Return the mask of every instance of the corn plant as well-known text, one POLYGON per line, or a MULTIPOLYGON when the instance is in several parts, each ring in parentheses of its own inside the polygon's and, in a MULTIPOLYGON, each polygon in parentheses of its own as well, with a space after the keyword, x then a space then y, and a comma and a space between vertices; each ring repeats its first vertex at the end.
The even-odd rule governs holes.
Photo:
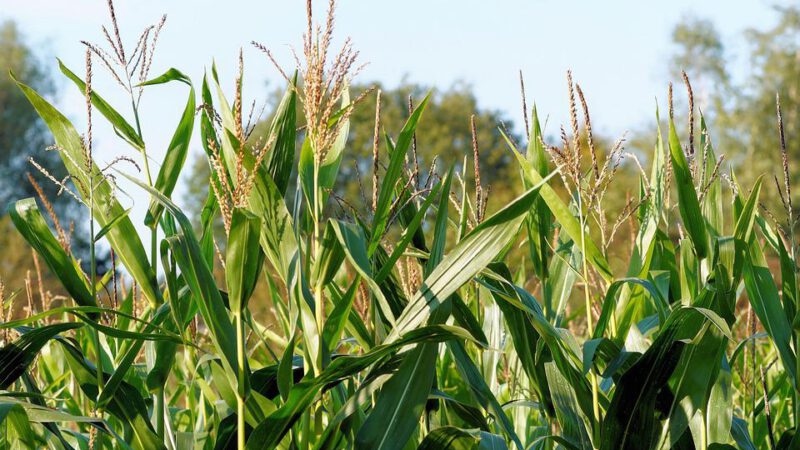
MULTIPOLYGON (((146 29, 134 47, 123 46, 111 1, 111 29, 105 32, 110 49, 87 42, 86 73, 82 78, 59 61, 60 70, 86 98, 85 134, 21 79, 16 82, 54 135, 55 147, 70 176, 63 181, 41 172, 66 193, 65 199, 87 209, 91 261, 86 271, 31 197, 11 203, 7 211, 20 234, 60 282, 66 298, 13 320, 9 313, 18 293, 0 291, 3 346, 0 352, 0 446, 12 448, 255 449, 434 449, 493 448, 534 449, 798 448, 797 421, 800 416, 795 221, 789 183, 789 158, 782 144, 784 183, 775 180, 787 217, 761 207, 762 177, 744 186, 716 155, 703 117, 696 110, 688 77, 688 137, 677 131, 670 86, 665 134, 660 117, 647 169, 618 142, 609 149, 597 149, 585 95, 568 73, 569 121, 556 145, 547 142, 535 107, 528 109, 523 85, 524 143, 505 136, 519 169, 518 198, 489 210, 489 189, 480 183, 479 148, 473 123, 473 151, 459 166, 419 173, 415 136, 424 132, 427 97, 420 100, 399 130, 383 126, 377 92, 371 197, 360 210, 334 192, 340 165, 346 159, 351 111, 367 106, 368 91, 351 99, 348 85, 358 71, 358 55, 349 40, 332 57, 333 1, 325 25, 315 26, 308 1, 308 24, 294 74, 277 66, 287 86, 263 137, 256 140, 244 112, 243 59, 241 53, 232 96, 220 83, 216 65, 198 85, 176 68, 152 79, 148 74, 163 21, 146 29), (143 92, 165 84, 189 93, 158 173, 152 172, 138 114, 143 92), (199 218, 189 218, 171 198, 196 132, 210 166, 209 195, 199 218), (137 158, 126 153, 104 164, 92 146, 92 121, 106 119, 137 158), (130 110, 117 109, 92 88, 93 68, 103 67, 131 97, 130 110), (117 182, 124 179, 149 197, 144 236, 138 233, 117 182), (606 208, 605 196, 621 195, 614 175, 625 166, 639 170, 638 191, 619 212, 606 208), (251 300, 258 289, 268 293, 270 315, 255 314, 251 300), (114 269, 98 274, 95 249, 109 248, 114 269), (611 252, 628 245, 624 268, 609 263, 611 252), (143 178, 123 166, 143 167, 143 178), (630 243, 619 237, 628 228, 630 243)), ((783 123, 778 105, 778 133, 783 144, 783 123)), ((268 46, 253 44, 275 62, 268 46)))

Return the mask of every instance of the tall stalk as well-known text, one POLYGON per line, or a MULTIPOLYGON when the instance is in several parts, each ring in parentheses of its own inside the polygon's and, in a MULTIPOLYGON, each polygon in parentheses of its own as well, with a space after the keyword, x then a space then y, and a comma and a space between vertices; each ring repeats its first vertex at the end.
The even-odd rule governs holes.
MULTIPOLYGON (((313 213, 312 217, 313 223, 313 230, 312 259, 315 264, 319 263, 321 250, 321 240, 322 240, 320 223, 322 210, 322 193, 319 187, 319 177, 321 161, 319 157, 315 156, 313 180, 313 213)), ((322 354, 322 349, 324 344, 322 332, 324 325, 324 296, 321 276, 315 282, 313 289, 315 309, 315 319, 319 340, 319 345, 316 357, 314 360, 314 370, 316 374, 320 373, 323 367, 322 354)))
POLYGON ((243 381, 246 375, 245 370, 245 357, 246 359, 244 344, 244 326, 242 318, 242 308, 238 308, 234 313, 235 317, 235 324, 237 336, 237 374, 239 386, 237 390, 237 450, 243 450, 245 446, 245 394, 243 386, 243 381))
MULTIPOLYGON (((159 386, 155 394, 154 417, 155 426, 157 435, 166 441, 165 430, 165 422, 166 418, 165 411, 166 406, 164 386, 159 386)), ((158 222, 154 220, 153 224, 150 227, 150 263, 155 277, 157 278, 158 256, 158 222)), ((147 154, 146 147, 143 145, 141 151, 145 175, 148 186, 154 187, 147 154)), ((134 116, 137 133, 141 137, 142 133, 138 108, 138 104, 131 88, 131 105, 134 116)), ((155 313, 155 308, 152 313, 155 313)))
MULTIPOLYGON (((587 331, 589 337, 593 336, 593 322, 591 309, 592 305, 589 289, 588 269, 587 264, 585 246, 585 234, 586 218, 583 212, 582 195, 578 186, 577 193, 581 241, 581 250, 582 268, 584 283, 584 292, 586 313, 587 331)), ((592 401, 594 422, 598 424, 600 419, 599 402, 599 388, 596 373, 590 368, 589 373, 592 390, 592 401)))
MULTIPOLYGON (((91 52, 86 50, 86 71, 85 94, 87 117, 87 129, 85 147, 85 168, 89 182, 88 190, 89 202, 90 264, 90 291, 93 301, 97 303, 96 257, 95 226, 95 217, 94 213, 95 205, 94 199, 95 179, 93 171, 92 136, 92 61, 91 52)), ((99 331, 93 328, 91 335, 96 354, 96 373, 97 395, 95 399, 94 414, 98 413, 104 383, 103 374, 102 351, 99 331)), ((96 320, 100 320, 99 314, 96 320)), ((102 173, 97 175, 102 177, 102 173)))

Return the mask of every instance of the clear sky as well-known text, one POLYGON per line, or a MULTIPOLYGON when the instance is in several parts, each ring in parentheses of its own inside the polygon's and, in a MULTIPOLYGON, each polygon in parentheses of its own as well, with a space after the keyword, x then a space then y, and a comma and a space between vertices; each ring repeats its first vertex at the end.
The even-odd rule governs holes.
MULTIPOLYGON (((745 67, 743 30, 750 27, 767 28, 776 21, 770 5, 790 3, 785 0, 685 0, 657 1, 635 0, 577 1, 539 0, 409 0, 397 1, 339 0, 337 19, 337 41, 349 35, 368 66, 359 77, 363 81, 378 80, 392 87, 407 75, 409 80, 446 88, 458 80, 471 84, 481 106, 501 110, 518 123, 522 122, 517 73, 521 68, 525 75, 529 102, 536 100, 541 115, 550 115, 550 133, 564 120, 566 109, 565 71, 570 68, 586 94, 596 130, 617 135, 652 119, 656 95, 663 99, 669 77, 670 34, 673 26, 688 15, 713 19, 738 67, 745 67)), ((161 35, 151 76, 157 76, 172 66, 188 74, 198 85, 205 69, 216 59, 223 83, 231 93, 239 47, 245 48, 245 101, 263 100, 267 92, 279 85, 281 78, 263 55, 248 44, 254 39, 273 49, 280 62, 290 69, 293 61, 288 46, 300 47, 301 34, 305 28, 305 2, 301 0, 116 0, 117 15, 126 46, 133 47, 142 29, 167 13, 167 23, 161 35)), ((0 19, 14 19, 43 56, 53 61, 54 77, 59 78, 53 57, 60 56, 75 73, 83 74, 84 47, 78 42, 82 39, 103 44, 101 24, 110 24, 105 0, 0 0, 0 19)), ((156 168, 187 98, 185 87, 176 84, 149 88, 142 102, 143 132, 156 168)), ((56 103, 83 131, 83 101, 79 92, 63 81, 56 103)), ((132 153, 108 128, 96 123, 95 140, 100 158, 109 159, 122 153, 132 153)), ((96 76, 94 89, 125 113, 128 101, 107 73, 96 76)), ((147 198, 135 193, 135 223, 147 206, 147 198)), ((315 16, 323 21, 327 2, 315 0, 315 16)), ((196 137, 192 145, 193 155, 201 151, 196 137)), ((175 196, 180 204, 180 190, 175 196)))

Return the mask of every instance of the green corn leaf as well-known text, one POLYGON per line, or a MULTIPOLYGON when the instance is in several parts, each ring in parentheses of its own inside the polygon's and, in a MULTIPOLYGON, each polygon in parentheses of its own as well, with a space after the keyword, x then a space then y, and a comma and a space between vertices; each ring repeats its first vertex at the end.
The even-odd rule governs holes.
POLYGON ((33 423, 38 423, 42 424, 58 422, 87 423, 93 423, 102 426, 99 419, 85 416, 74 415, 61 410, 49 408, 45 406, 19 400, 13 398, 0 395, 3 403, 10 403, 19 405, 24 409, 29 421, 33 423))
POLYGON ((269 399, 276 399, 279 395, 283 395, 281 391, 285 386, 289 389, 296 383, 302 380, 304 373, 304 369, 302 365, 302 359, 296 356, 289 358, 286 351, 284 354, 288 356, 281 361, 276 365, 270 365, 252 372, 250 380, 252 391, 260 394, 269 399), (279 377, 286 377, 287 374, 280 374, 281 369, 289 373, 289 379, 279 380, 279 377), (282 369, 281 365, 285 360, 287 364, 282 369))
POLYGON ((395 186, 402 174, 403 162, 412 142, 419 121, 432 94, 428 94, 414 110, 406 122, 399 135, 396 145, 392 145, 391 141, 386 136, 387 147, 389 151, 390 159, 389 163, 382 179, 372 226, 371 235, 367 254, 372 255, 379 244, 388 223, 395 186))
POLYGON ((579 272, 582 262, 580 256, 580 251, 572 240, 567 236, 559 235, 557 247, 553 253, 547 271, 548 275, 543 286, 543 295, 544 311, 547 317, 554 325, 559 326, 563 320, 568 301, 576 281, 581 277, 579 272))
MULTIPOLYGON (((95 165, 91 165, 91 175, 84 172, 87 166, 81 138, 70 122, 63 115, 31 88, 14 79, 18 86, 23 92, 52 132, 59 148, 62 159, 67 170, 76 182, 79 191, 84 199, 88 198, 88 189, 90 185, 90 178, 103 181, 97 182, 94 191, 94 217, 102 228, 125 211, 114 197, 112 188, 95 165)), ((107 238, 119 259, 136 282, 144 295, 152 306, 162 304, 161 295, 155 275, 148 261, 144 248, 132 223, 128 217, 124 217, 106 234, 107 238)))
MULTIPOLYGON (((443 185, 445 186, 444 192, 449 192, 451 171, 444 180, 434 185, 404 231, 391 254, 387 260, 382 266, 375 278, 376 283, 382 283, 394 267, 396 263, 408 247, 419 229, 427 212, 443 185)), ((445 220, 447 209, 444 210, 445 220)))
POLYGON ((785 370, 789 374, 792 384, 797 386, 796 363, 796 354, 792 347, 792 333, 791 324, 787 318, 780 301, 779 293, 761 249, 756 242, 752 242, 744 260, 743 279, 747 294, 754 311, 775 345, 785 370))
POLYGON ((424 280, 420 289, 406 307, 396 324, 387 337, 386 342, 390 342, 402 334, 422 324, 437 307, 460 287, 476 275, 495 259, 516 235, 519 228, 538 195, 541 187, 546 186, 546 179, 542 181, 504 208, 488 218, 464 237, 424 280))
POLYGON ((567 378, 562 375, 554 362, 544 363, 549 395, 552 399, 555 415, 562 429, 562 436, 575 447, 584 449, 593 448, 590 438, 590 429, 586 426, 589 420, 580 407, 577 400, 577 394, 567 378))
POLYGON ((199 310, 211 332, 211 336, 217 350, 222 357, 226 370, 231 374, 235 373, 236 361, 236 332, 218 289, 214 281, 212 274, 199 254, 199 246, 193 238, 184 234, 178 234, 167 239, 177 263, 198 305, 199 310))
MULTIPOLYGON (((727 361, 723 361, 722 367, 711 391, 707 406, 704 410, 705 419, 703 424, 706 428, 705 432, 708 437, 708 442, 712 444, 716 443, 723 444, 731 441, 731 431, 733 415, 733 387, 731 369, 727 361)), ((693 428, 693 436, 698 435, 693 428)))
POLYGON ((207 264, 190 222, 180 209, 161 193, 133 178, 123 174, 128 179, 146 191, 164 206, 169 213, 174 216, 181 229, 177 234, 167 237, 172 253, 187 285, 192 292, 196 303, 203 318, 210 330, 211 337, 216 349, 221 357, 227 372, 235 379, 237 360, 236 332, 211 271, 207 264))
POLYGON ((128 216, 132 208, 127 208, 123 213, 118 216, 114 218, 101 229, 94 237, 94 242, 98 242, 115 226, 122 220, 128 216))
MULTIPOLYGON (((548 263, 550 250, 548 246, 552 236, 552 216, 544 199, 540 198, 536 202, 527 224, 529 247, 534 272, 542 280, 548 281, 548 263)), ((549 173, 548 160, 543 143, 543 136, 535 103, 532 112, 532 124, 529 133, 526 158, 532 168, 542 177, 546 177, 549 173)), ((523 182, 527 183, 526 179, 523 175, 523 182)))
POLYGON ((741 450, 756 450, 756 447, 751 438, 748 430, 748 426, 746 421, 738 417, 734 416, 732 421, 731 430, 731 436, 741 450))
MULTIPOLYGON (((213 449, 216 450, 222 450, 235 449, 237 444, 237 417, 235 413, 220 420, 217 429, 217 434, 213 449)), ((245 423, 246 428, 245 432, 245 436, 249 436, 252 428, 249 424, 245 423)))
POLYGON ((703 197, 701 207, 706 221, 707 229, 710 238, 721 236, 725 234, 724 225, 724 217, 722 193, 722 179, 717 175, 713 180, 711 177, 717 162, 712 143, 708 139, 708 132, 705 119, 701 111, 700 116, 700 148, 704 149, 703 152, 704 161, 699 157, 700 163, 705 165, 704 176, 701 181, 702 185, 706 192, 703 197))
POLYGON ((411 351, 404 359, 397 372, 385 383, 378 396, 375 405, 357 436, 356 445, 362 448, 385 449, 402 449, 418 426, 428 395, 435 372, 435 364, 439 346, 435 344, 421 344, 411 351))
POLYGON ((283 400, 285 401, 294 382, 294 370, 293 363, 294 359, 295 339, 293 335, 289 340, 289 345, 287 346, 278 366, 276 379, 278 389, 283 400))
MULTIPOLYGON (((530 352, 535 354, 526 357, 534 361, 529 361, 527 371, 536 385, 534 388, 541 393, 541 397, 549 412, 553 412, 550 402, 545 369, 543 364, 546 360, 538 359, 540 345, 533 346, 539 336, 547 348, 560 373, 565 377, 576 392, 576 398, 585 416, 590 417, 592 413, 592 404, 590 387, 580 369, 582 362, 577 344, 568 340, 569 335, 564 334, 553 326, 545 317, 536 299, 525 290, 512 284, 507 278, 510 274, 507 268, 493 264, 493 272, 478 280, 492 293, 494 299, 501 308, 512 333, 512 339, 516 333, 515 343, 529 338, 530 352)), ((601 405, 605 403, 605 398, 600 396, 601 405)), ((520 345, 520 350, 526 347, 520 345)))
POLYGON ((743 268, 744 262, 747 257, 747 250, 751 242, 752 231, 755 223, 756 216, 758 212, 758 203, 762 184, 763 176, 759 176, 754 185, 752 191, 738 216, 734 234, 736 253, 733 269, 733 280, 737 285, 741 277, 741 273, 743 268))
POLYGON ((684 227, 692 243, 695 253, 700 260, 708 256, 708 240, 705 219, 701 210, 694 184, 694 180, 676 132, 673 120, 670 118, 668 143, 678 195, 678 204, 684 227))
POLYGON ((0 348, 0 389, 6 389, 23 375, 45 344, 60 333, 79 328, 83 325, 79 323, 62 323, 26 330, 20 337, 0 348))
POLYGON ((293 386, 283 406, 266 418, 267 419, 256 427, 247 442, 247 449, 272 448, 278 444, 299 418, 302 412, 309 406, 325 387, 362 371, 407 345, 421 342, 432 343, 455 339, 471 339, 470 335, 464 330, 459 328, 445 325, 430 325, 413 330, 391 343, 376 346, 360 356, 350 356, 334 359, 328 367, 318 376, 314 378, 307 378, 293 386))
POLYGON ((629 284, 641 286, 649 293, 649 297, 655 305, 658 312, 659 322, 663 324, 666 320, 668 314, 669 306, 666 300, 661 295, 654 285, 649 281, 636 278, 625 278, 614 281, 607 289, 601 310, 602 311, 594 330, 593 339, 601 338, 605 333, 606 328, 611 317, 616 309, 616 295, 625 285, 629 284))
POLYGON ((435 429, 429 432, 417 448, 417 450, 468 450, 476 448, 479 441, 474 435, 467 431, 453 426, 445 426, 435 429))
POLYGON ((285 194, 288 187, 295 155, 296 135, 297 73, 295 74, 289 87, 280 102, 276 111, 267 136, 274 136, 275 140, 272 146, 267 163, 267 170, 272 178, 279 192, 285 194))
POLYGON ((490 345, 481 325, 478 321, 473 312, 466 304, 459 294, 455 293, 449 299, 452 305, 452 315, 456 324, 470 332, 474 339, 479 342, 484 346, 489 347, 490 345))
MULTIPOLYGON (((686 319, 682 326, 683 330, 691 330, 690 334, 697 334, 691 345, 683 350, 670 382, 673 397, 668 414, 669 419, 665 423, 662 433, 662 442, 667 440, 670 446, 675 445, 689 426, 692 430, 692 435, 697 444, 701 433, 705 433, 705 423, 698 424, 695 416, 702 416, 704 421, 708 411, 711 394, 720 372, 727 339, 716 327, 703 327, 707 319, 705 316, 696 315, 686 319)), ((714 301, 714 294, 705 288, 696 305, 711 306, 714 301)))
MULTIPOLYGON (((702 311, 696 308, 680 308, 673 311, 662 326, 659 334, 650 347, 621 377, 617 382, 614 394, 602 425, 602 439, 600 450, 653 448, 657 443, 660 433, 656 409, 656 400, 660 391, 668 388, 668 382, 679 362, 687 339, 693 339, 699 330, 698 326, 703 324, 713 313, 702 311)), ((714 322, 717 326, 725 326, 721 319, 714 322)))
MULTIPOLYGON (((186 159, 194 126, 195 106, 195 92, 190 79, 178 70, 171 68, 162 75, 154 79, 144 82, 140 86, 151 86, 176 81, 184 83, 190 87, 188 99, 179 123, 167 148, 166 153, 157 177, 154 187, 167 197, 171 196, 186 159)), ((145 220, 146 225, 153 226, 158 219, 163 208, 158 202, 152 199, 145 220)))
MULTIPOLYGON (((123 381, 119 385, 114 394, 110 398, 105 408, 112 415, 131 429, 133 433, 131 444, 133 448, 142 450, 153 449, 166 449, 161 440, 156 434, 148 418, 147 408, 144 400, 137 389, 128 383, 123 381)), ((65 339, 59 340, 71 372, 83 392, 90 398, 96 398, 98 394, 97 377, 96 369, 84 356, 78 347, 65 339)), ((105 378, 109 375, 104 373, 105 378)))
POLYGON ((314 286, 318 285, 327 286, 334 278, 339 271, 346 256, 343 248, 338 242, 332 224, 328 223, 324 228, 321 245, 320 246, 321 250, 319 255, 312 264, 312 271, 310 283, 314 286))
MULTIPOLYGON (((30 396, 28 405, 41 408, 39 411, 53 411, 45 404, 42 393, 33 377, 30 376, 30 373, 26 373, 22 378, 22 383, 24 384, 26 392, 24 396, 30 396)), ((42 424, 44 428, 56 437, 60 443, 64 445, 64 448, 69 449, 73 448, 65 438, 64 435, 56 424, 52 422, 46 422, 42 424)), ((4 396, 11 401, 15 401, 16 399, 4 396)), ((31 418, 32 421, 35 420, 35 413, 31 418)), ((28 411, 28 407, 22 406, 26 408, 26 412, 28 411)), ((96 419, 92 422, 97 423, 96 419)))
MULTIPOLYGON (((66 314, 72 315, 80 319, 87 325, 103 333, 113 337, 156 341, 161 340, 184 343, 179 336, 155 324, 121 311, 108 308, 87 306, 66 306, 51 308, 46 311, 23 318, 0 323, 0 329, 14 328, 33 324, 49 317, 66 314), (132 331, 121 327, 117 328, 106 326, 88 317, 101 314, 115 315, 120 319, 126 319, 137 322, 157 332, 158 333, 144 333, 132 331)), ((160 316, 157 311, 155 317, 160 316)))
MULTIPOLYGON (((149 370, 145 379, 145 384, 150 392, 158 393, 159 389, 164 388, 167 382, 175 361, 178 349, 178 345, 174 342, 166 341, 161 341, 156 342, 153 346, 155 357, 152 363, 152 368, 149 370)), ((175 323, 167 321, 167 326, 171 326, 176 327, 175 323)))
POLYGON ((78 264, 61 246, 53 235, 38 208, 33 197, 9 205, 7 211, 18 231, 43 259, 50 270, 61 281, 62 285, 79 306, 97 306, 97 302, 91 293, 82 270, 78 264))
POLYGON ((3 434, 0 437, 0 444, 4 444, 8 448, 14 448, 18 445, 28 448, 36 448, 42 445, 30 425, 29 419, 24 408, 21 405, 11 402, 0 401, 0 426, 3 430, 3 434))
MULTIPOLYGON (((501 311, 508 331, 514 344, 514 348, 525 372, 529 379, 533 390, 537 393, 537 397, 544 406, 546 413, 552 417, 554 411, 544 367, 544 358, 537 357, 537 349, 541 343, 540 334, 532 324, 531 316, 540 317, 543 322, 547 322, 536 308, 537 304, 531 301, 529 305, 531 311, 527 311, 524 306, 521 308, 514 304, 503 293, 511 294, 511 289, 505 290, 500 281, 486 278, 482 280, 488 287, 494 299, 501 311)), ((491 269, 507 282, 511 274, 506 266, 497 263, 492 265, 491 269)), ((552 332, 551 336, 556 336, 555 329, 548 327, 552 332)), ((560 351, 557 347, 555 351, 560 351)))
POLYGON ((450 187, 454 171, 452 166, 442 183, 441 193, 437 209, 433 240, 428 260, 425 265, 424 275, 428 276, 441 261, 443 259, 446 246, 449 204, 450 187))
POLYGON ((255 289, 264 261, 264 255, 259 245, 261 219, 237 207, 233 212, 228 239, 226 255, 226 266, 225 271, 230 309, 235 312, 239 312, 247 308, 247 303, 255 289))
POLYGON ((471 402, 460 401, 437 389, 432 389, 429 398, 438 400, 444 403, 447 407, 451 408, 456 416, 457 416, 472 428, 478 429, 484 431, 489 431, 490 428, 482 410, 471 402))
POLYGON ((332 352, 337 345, 348 322, 360 281, 360 277, 356 277, 351 283, 347 291, 343 293, 339 292, 335 285, 332 285, 330 291, 334 307, 328 316, 325 323, 323 331, 324 342, 328 343, 328 351, 332 352))
MULTIPOLYGON (((403 448, 418 425, 434 379, 439 344, 424 343, 418 345, 406 355, 397 371, 384 385, 379 394, 372 410, 356 437, 356 445, 360 447, 385 450, 399 450, 403 448)), ((429 320, 430 324, 443 323, 449 315, 449 308, 442 307, 436 310, 429 320)))
POLYGON ((523 446, 512 426, 511 422, 477 368, 469 357, 462 343, 458 341, 449 341, 447 346, 453 356, 457 368, 463 380, 470 389, 472 395, 479 404, 490 411, 504 432, 513 442, 518 450, 522 450, 523 446))
POLYGON ((183 301, 180 292, 180 287, 183 287, 183 283, 178 277, 176 264, 174 259, 169 252, 170 247, 166 240, 162 240, 159 247, 167 290, 167 298, 174 321, 176 326, 182 329, 188 318, 189 302, 183 301))
POLYGON ((208 361, 208 366, 211 372, 211 380, 214 387, 228 407, 235 409, 237 404, 238 386, 244 386, 247 390, 245 404, 245 418, 246 424, 252 427, 263 421, 267 414, 276 410, 275 405, 268 399, 262 396, 258 391, 250 390, 250 382, 252 379, 252 374, 245 374, 247 380, 241 383, 229 376, 223 366, 218 359, 208 361))
POLYGON ((380 308, 384 315, 390 322, 394 323, 394 315, 388 302, 377 282, 373 278, 369 261, 365 238, 360 230, 351 225, 346 224, 337 220, 330 220, 329 222, 345 254, 359 275, 370 288, 377 301, 380 308))
POLYGON ((499 436, 483 431, 467 430, 448 425, 437 428, 429 432, 418 446, 416 450, 463 450, 478 449, 506 450, 507 447, 504 440, 499 436))
MULTIPOLYGON (((139 133, 125 120, 123 116, 112 107, 98 94, 93 90, 91 98, 92 104, 111 124, 114 128, 116 132, 132 146, 140 151, 144 151, 145 145, 139 133)), ((82 95, 85 95, 86 86, 84 81, 64 65, 62 61, 58 58, 59 67, 62 73, 74 83, 82 95)))
MULTIPOLYGON (((566 205, 552 188, 543 182, 548 177, 542 177, 536 169, 521 155, 508 137, 503 132, 502 134, 507 144, 514 153, 523 170, 523 174, 528 182, 533 186, 541 185, 540 194, 555 219, 561 226, 562 230, 574 240, 580 248, 585 250, 587 260, 596 268, 603 278, 610 281, 614 278, 607 261, 598 248, 587 233, 581 233, 581 225, 566 205)), ((547 176, 552 176, 556 171, 547 176)))

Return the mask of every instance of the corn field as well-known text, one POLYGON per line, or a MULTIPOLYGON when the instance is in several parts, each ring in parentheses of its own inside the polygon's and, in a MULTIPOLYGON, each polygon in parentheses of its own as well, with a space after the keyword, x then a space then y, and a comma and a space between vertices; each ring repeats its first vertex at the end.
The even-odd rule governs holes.
MULTIPOLYGON (((241 53, 234 86, 221 86, 216 65, 198 82, 174 68, 155 78, 148 73, 163 20, 146 30, 136 45, 123 45, 111 3, 111 25, 103 45, 86 42, 86 67, 81 76, 59 62, 60 71, 87 101, 85 121, 77 126, 20 78, 16 83, 49 128, 69 177, 59 180, 41 168, 38 179, 62 187, 60 198, 19 199, 6 207, 15 227, 67 295, 32 303, 37 291, 0 292, 0 448, 109 449, 669 449, 800 449, 799 317, 795 227, 787 153, 783 145, 783 180, 774 179, 785 210, 774 214, 763 207, 762 177, 743 185, 712 144, 712 134, 694 102, 689 77, 683 78, 689 110, 674 111, 672 85, 648 155, 625 152, 623 139, 608 149, 595 144, 584 94, 568 73, 569 121, 551 144, 535 107, 528 107, 523 90, 524 141, 505 135, 519 174, 516 200, 498 206, 481 180, 480 151, 473 125, 472 150, 458 166, 440 168, 417 157, 417 135, 424 136, 427 98, 416 98, 402 129, 390 129, 381 123, 380 91, 351 96, 349 85, 360 70, 360 57, 350 41, 333 50, 333 1, 328 16, 318 27, 310 14, 293 70, 278 66, 268 45, 253 43, 276 67, 286 87, 263 138, 255 139, 247 116, 241 53), (142 92, 163 83, 188 95, 163 161, 153 161, 138 118, 142 92), (373 158, 359 199, 341 198, 334 188, 343 159, 347 160, 350 119, 355 108, 375 109, 373 158), (196 134, 210 166, 209 193, 200 217, 190 217, 171 200, 196 134), (78 261, 49 202, 69 202, 85 211, 89 261, 78 261), (613 179, 624 164, 639 171, 638 191, 619 212, 607 209, 605 199, 621 195, 613 179), (131 99, 131 105, 109 105, 93 87, 93 76, 112 76, 131 99), (91 123, 106 120, 119 136, 119 156, 94 148, 91 123), (144 223, 135 225, 119 183, 142 191, 150 201, 144 223), (623 248, 625 267, 611 267, 609 253, 623 248), (98 269, 98 252, 109 252, 113 269, 98 269), (249 302, 257 290, 265 291, 269 305, 249 302), (23 304, 41 304, 12 315, 23 304)), ((783 123, 778 100, 775 133, 783 141, 783 123)))

